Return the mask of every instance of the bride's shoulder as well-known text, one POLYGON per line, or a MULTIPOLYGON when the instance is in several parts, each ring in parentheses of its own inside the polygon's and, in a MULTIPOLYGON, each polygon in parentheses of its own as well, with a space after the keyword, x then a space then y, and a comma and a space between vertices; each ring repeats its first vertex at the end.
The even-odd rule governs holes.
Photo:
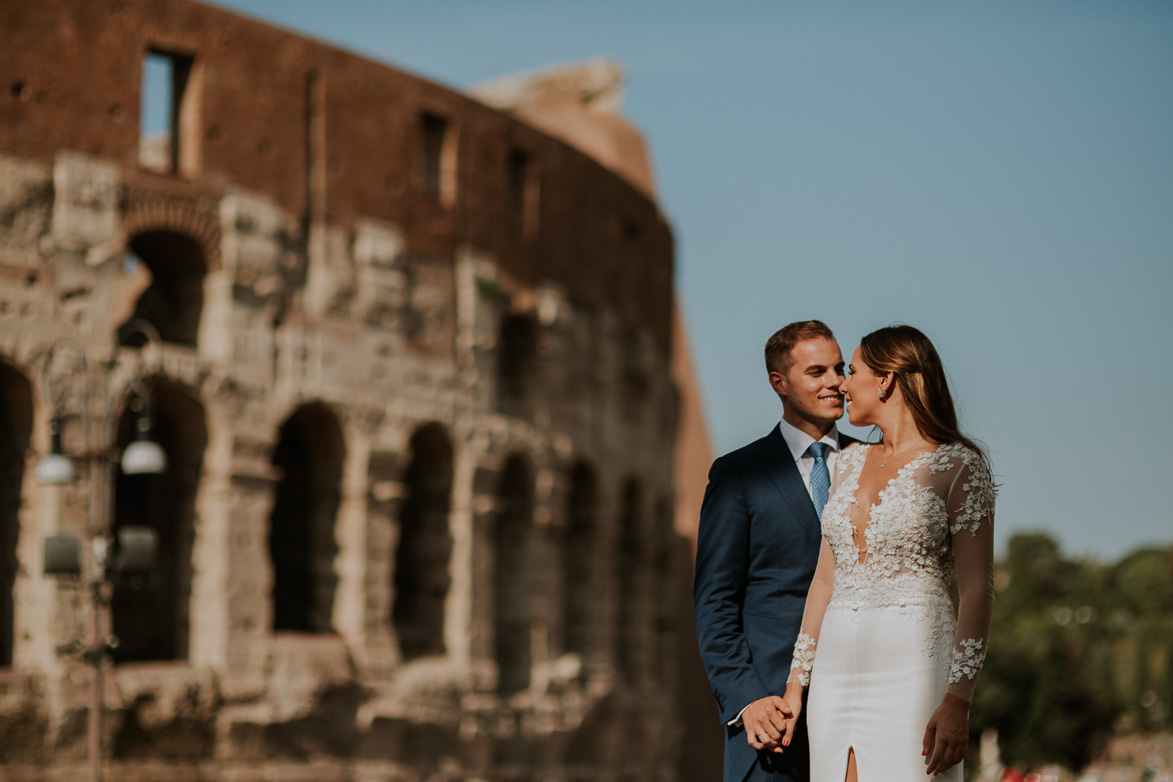
POLYGON ((871 446, 871 444, 862 442, 853 442, 842 449, 840 457, 846 460, 861 461, 866 458, 867 451, 871 446))
POLYGON ((988 474, 989 470, 987 459, 979 450, 969 443, 955 442, 941 445, 936 452, 936 461, 941 467, 946 468, 959 464, 969 468, 970 470, 988 474))

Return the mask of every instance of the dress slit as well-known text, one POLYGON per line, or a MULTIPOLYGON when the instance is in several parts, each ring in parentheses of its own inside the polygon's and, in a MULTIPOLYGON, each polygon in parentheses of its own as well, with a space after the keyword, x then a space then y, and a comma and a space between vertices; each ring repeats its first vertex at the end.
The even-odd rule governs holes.
POLYGON ((852 758, 856 757, 856 778, 857 782, 859 777, 858 770, 858 759, 855 754, 853 745, 849 745, 848 747, 843 775, 844 782, 848 782, 848 774, 851 769, 852 758))

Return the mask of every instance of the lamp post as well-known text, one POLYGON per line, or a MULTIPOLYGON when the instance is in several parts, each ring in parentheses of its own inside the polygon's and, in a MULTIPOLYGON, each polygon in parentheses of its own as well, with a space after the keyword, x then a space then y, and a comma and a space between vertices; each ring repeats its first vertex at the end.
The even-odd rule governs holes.
MULTIPOLYGON (((109 404, 108 377, 117 363, 118 349, 114 350, 103 374, 101 400, 93 400, 89 367, 84 347, 76 341, 61 338, 47 349, 41 381, 52 409, 50 421, 50 451, 37 464, 34 475, 39 484, 48 486, 72 483, 79 477, 72 460, 63 450, 61 414, 72 384, 68 373, 54 377, 51 373, 58 348, 69 347, 82 377, 81 409, 84 474, 83 514, 92 557, 92 570, 88 584, 91 599, 90 642, 84 649, 79 641, 58 647, 62 653, 80 651, 80 657, 92 668, 87 723, 87 749, 91 782, 101 782, 101 727, 103 660, 118 641, 112 636, 104 636, 104 613, 110 601, 111 586, 109 561, 112 545, 121 550, 115 568, 122 572, 151 568, 158 540, 154 529, 147 527, 124 527, 119 530, 118 541, 112 541, 109 515, 112 496, 110 469, 113 455, 109 426, 115 409, 109 404), (91 405, 100 401, 102 408, 95 433, 91 405)), ((136 416, 136 438, 121 453, 120 466, 125 474, 161 474, 167 469, 166 455, 160 445, 151 439, 150 400, 143 386, 141 361, 131 381, 131 407, 136 416)), ((45 537, 44 570, 47 575, 81 575, 78 539, 72 536, 56 535, 45 537)), ((156 329, 147 321, 137 320, 130 324, 130 331, 144 334, 148 345, 161 343, 156 329)))

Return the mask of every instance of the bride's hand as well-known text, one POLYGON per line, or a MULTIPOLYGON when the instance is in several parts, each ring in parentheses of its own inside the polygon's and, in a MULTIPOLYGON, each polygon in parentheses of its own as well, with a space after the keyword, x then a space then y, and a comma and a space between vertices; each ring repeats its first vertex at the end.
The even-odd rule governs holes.
POLYGON ((793 738, 794 731, 803 706, 802 701, 803 688, 799 685, 788 684, 782 699, 784 703, 789 709, 791 716, 787 721, 786 728, 781 740, 780 745, 774 751, 781 754, 784 748, 788 747, 793 738))
POLYGON ((932 775, 940 774, 963 760, 968 746, 968 723, 969 703, 954 695, 946 693, 942 702, 930 719, 925 731, 922 754, 926 756, 926 773, 932 775))

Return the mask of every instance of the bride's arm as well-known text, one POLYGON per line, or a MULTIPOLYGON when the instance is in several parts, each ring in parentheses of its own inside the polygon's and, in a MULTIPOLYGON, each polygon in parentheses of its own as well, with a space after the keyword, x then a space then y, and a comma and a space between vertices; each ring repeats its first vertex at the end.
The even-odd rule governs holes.
POLYGON ((948 501, 949 520, 959 593, 958 623, 945 697, 927 726, 924 743, 928 773, 940 773, 963 759, 968 742, 968 712, 976 684, 976 679, 986 655, 993 601, 993 538, 994 492, 988 468, 980 455, 967 449, 949 492, 948 501))
POLYGON ((981 457, 967 450, 967 458, 952 486, 949 501, 950 528, 960 598, 956 639, 948 680, 948 692, 968 702, 972 700, 978 674, 984 662, 994 599, 993 578, 993 551, 994 491, 989 471, 981 457))
MULTIPOLYGON (((793 735, 796 723, 802 709, 802 695, 809 683, 822 621, 833 592, 835 563, 832 550, 824 537, 821 544, 816 570, 807 595, 800 631, 795 644, 790 671, 783 700, 792 713, 781 741, 782 746, 788 746, 793 735)), ((833 497, 837 492, 841 479, 841 466, 848 455, 847 448, 836 461, 835 475, 829 496, 833 497)), ((856 449, 861 446, 849 446, 856 449)))
POLYGON ((783 701, 789 707, 792 716, 787 720, 787 727, 781 742, 782 746, 788 746, 792 738, 797 720, 802 710, 802 695, 810 681, 821 624, 833 590, 834 572, 834 556, 825 538, 822 542, 817 567, 806 600, 800 632, 796 641, 783 701))

